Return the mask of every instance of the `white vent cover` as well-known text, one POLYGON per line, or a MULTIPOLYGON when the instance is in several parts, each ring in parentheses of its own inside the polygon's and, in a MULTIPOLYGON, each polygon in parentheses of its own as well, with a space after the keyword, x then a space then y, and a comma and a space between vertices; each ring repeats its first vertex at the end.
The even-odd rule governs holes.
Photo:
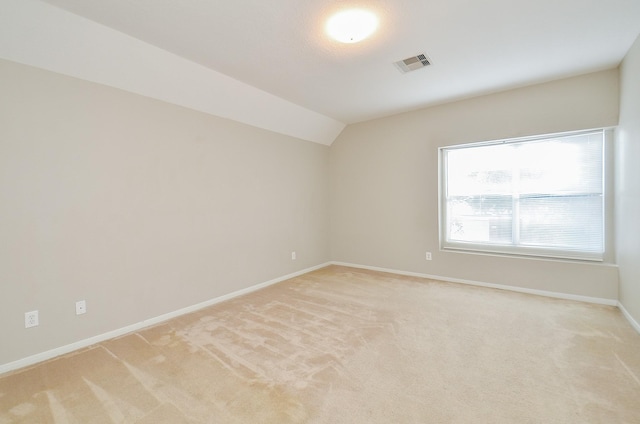
POLYGON ((419 55, 408 58, 394 63, 399 70, 403 73, 405 73, 426 67, 432 64, 430 60, 425 54, 419 54, 419 55))

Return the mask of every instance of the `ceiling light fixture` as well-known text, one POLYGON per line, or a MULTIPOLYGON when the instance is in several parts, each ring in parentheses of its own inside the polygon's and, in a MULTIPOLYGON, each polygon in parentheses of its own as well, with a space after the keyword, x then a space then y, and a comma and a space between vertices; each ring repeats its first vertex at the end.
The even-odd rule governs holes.
POLYGON ((334 39, 343 43, 356 43, 370 36, 378 28, 378 19, 375 14, 369 11, 360 9, 350 9, 338 13, 332 17, 327 21, 326 28, 327 33, 334 39))

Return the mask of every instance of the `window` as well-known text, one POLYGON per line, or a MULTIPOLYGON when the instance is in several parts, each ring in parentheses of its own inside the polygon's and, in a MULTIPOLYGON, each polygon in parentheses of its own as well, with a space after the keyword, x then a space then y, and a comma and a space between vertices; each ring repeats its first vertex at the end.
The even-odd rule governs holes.
POLYGON ((604 252, 604 130, 583 132, 440 148, 441 178, 441 241, 443 249, 458 249, 500 253, 594 260, 602 260, 604 252))

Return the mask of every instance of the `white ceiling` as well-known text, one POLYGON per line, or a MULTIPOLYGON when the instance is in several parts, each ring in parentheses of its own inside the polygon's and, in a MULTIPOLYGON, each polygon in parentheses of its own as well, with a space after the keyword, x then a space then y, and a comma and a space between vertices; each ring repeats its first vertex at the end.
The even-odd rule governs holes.
POLYGON ((353 123, 454 100, 614 67, 618 65, 640 32, 640 0, 429 0, 234 0, 44 0, 49 4, 96 22, 179 56, 327 118, 335 125, 353 123), (380 29, 370 38, 358 44, 342 44, 328 39, 322 26, 333 12, 352 6, 366 7, 380 15, 380 29), (393 62, 424 52, 433 62, 432 66, 402 75, 394 66, 393 62))

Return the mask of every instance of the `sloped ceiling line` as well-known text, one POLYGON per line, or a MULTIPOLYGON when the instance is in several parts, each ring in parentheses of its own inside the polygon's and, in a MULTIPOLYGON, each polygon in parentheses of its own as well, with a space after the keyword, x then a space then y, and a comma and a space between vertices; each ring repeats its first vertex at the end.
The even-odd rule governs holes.
POLYGON ((117 31, 37 0, 3 0, 0 6, 0 57, 5 59, 113 87, 304 140, 330 145, 345 127, 344 123, 305 108, 117 31))

